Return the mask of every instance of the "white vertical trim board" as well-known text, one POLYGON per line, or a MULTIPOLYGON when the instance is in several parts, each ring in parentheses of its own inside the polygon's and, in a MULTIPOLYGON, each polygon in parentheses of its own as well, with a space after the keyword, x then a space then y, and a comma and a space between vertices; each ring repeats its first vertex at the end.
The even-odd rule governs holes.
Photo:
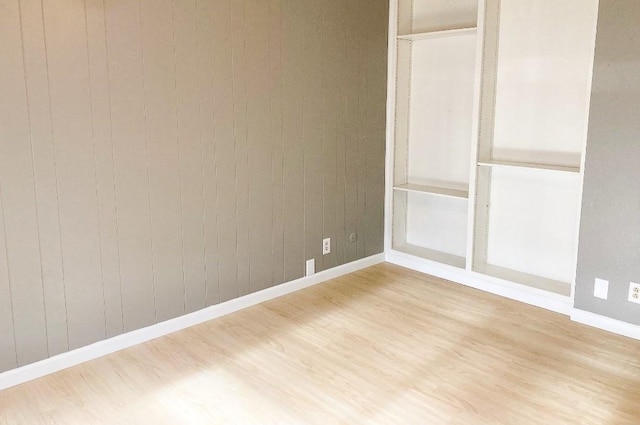
POLYGON ((392 246, 393 202, 394 171, 395 151, 395 133, 396 119, 395 114, 396 94, 397 72, 397 32, 398 24, 397 20, 398 12, 398 0, 390 0, 389 7, 388 51, 387 106, 386 142, 385 195, 385 218, 384 241, 385 251, 391 250, 392 246))
POLYGON ((0 390, 15 386, 65 369, 172 333, 212 320, 217 318, 318 284, 365 268, 384 262, 384 254, 378 254, 372 256, 317 273, 311 276, 301 278, 191 313, 144 328, 133 331, 58 355, 49 358, 41 361, 10 370, 0 374, 0 390))
POLYGON ((573 308, 570 316, 572 321, 610 332, 637 340, 640 340, 640 326, 628 323, 579 309, 573 308))
MULTIPOLYGON (((590 109, 592 92, 595 58, 595 52, 597 36, 597 29, 599 13, 599 0, 597 0, 595 5, 596 9, 596 17, 594 21, 592 44, 591 48, 592 56, 592 60, 588 75, 588 85, 586 106, 587 108, 587 119, 585 120, 584 137, 584 144, 581 154, 580 167, 579 192, 579 201, 577 211, 577 217, 576 224, 577 228, 576 233, 578 236, 575 241, 575 251, 576 255, 575 262, 577 266, 580 238, 580 230, 582 213, 584 188, 585 171, 587 150, 589 148, 588 143, 588 135, 590 119, 590 109)), ((571 297, 574 301, 577 282, 576 277, 577 271, 577 267, 571 287, 571 297)))

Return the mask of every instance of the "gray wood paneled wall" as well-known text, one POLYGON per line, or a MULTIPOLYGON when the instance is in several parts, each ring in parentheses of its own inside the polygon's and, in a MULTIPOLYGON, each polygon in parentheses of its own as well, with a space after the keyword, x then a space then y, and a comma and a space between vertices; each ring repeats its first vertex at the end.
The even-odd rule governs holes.
POLYGON ((0 372, 304 276, 304 261, 314 257, 319 271, 383 251, 384 145, 388 0, 101 0, 0 0, 0 372), (332 237, 332 254, 321 256, 322 238, 332 237), (351 232, 358 234, 356 242, 348 242, 351 232))

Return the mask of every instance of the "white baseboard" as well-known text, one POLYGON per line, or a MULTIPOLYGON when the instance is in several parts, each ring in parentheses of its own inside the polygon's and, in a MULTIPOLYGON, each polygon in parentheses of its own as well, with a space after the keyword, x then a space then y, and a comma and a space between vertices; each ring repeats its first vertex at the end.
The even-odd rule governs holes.
POLYGON ((571 320, 583 324, 611 332, 620 335, 628 337, 633 339, 640 340, 640 326, 631 324, 604 316, 578 309, 574 308, 571 313, 571 320))
POLYGON ((394 251, 386 251, 385 258, 388 262, 467 286, 507 298, 563 314, 569 316, 572 306, 570 297, 562 296, 526 286, 493 278, 477 273, 461 269, 394 251))
POLYGON ((604 316, 574 308, 570 297, 564 297, 510 282, 503 282, 499 279, 491 279, 479 274, 423 259, 394 251, 388 251, 385 255, 386 261, 391 263, 477 289, 569 316, 573 321, 637 340, 640 340, 640 326, 631 324, 604 316))
POLYGON ((166 321, 144 328, 133 331, 30 364, 0 374, 0 390, 21 384, 88 361, 113 353, 184 329, 246 308, 359 270, 374 265, 384 262, 384 254, 379 254, 340 266, 238 298, 166 321))

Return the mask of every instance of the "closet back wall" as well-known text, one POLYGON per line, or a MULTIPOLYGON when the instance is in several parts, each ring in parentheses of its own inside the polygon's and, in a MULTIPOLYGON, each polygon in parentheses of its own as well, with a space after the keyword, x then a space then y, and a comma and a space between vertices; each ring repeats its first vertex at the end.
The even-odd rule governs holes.
POLYGON ((383 212, 388 0, 0 0, 0 372, 303 276, 305 259, 315 258, 320 271, 383 251, 383 212), (322 238, 332 237, 332 254, 321 256, 322 238), (351 232, 357 233, 357 242, 348 242, 351 232))

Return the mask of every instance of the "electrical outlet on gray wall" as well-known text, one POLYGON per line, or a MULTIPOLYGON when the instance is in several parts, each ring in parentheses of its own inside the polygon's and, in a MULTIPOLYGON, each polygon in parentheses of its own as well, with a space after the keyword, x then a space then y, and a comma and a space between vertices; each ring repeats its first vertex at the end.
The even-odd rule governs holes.
POLYGON ((629 293, 628 300, 631 302, 640 304, 640 284, 632 282, 630 282, 629 289, 629 293))

